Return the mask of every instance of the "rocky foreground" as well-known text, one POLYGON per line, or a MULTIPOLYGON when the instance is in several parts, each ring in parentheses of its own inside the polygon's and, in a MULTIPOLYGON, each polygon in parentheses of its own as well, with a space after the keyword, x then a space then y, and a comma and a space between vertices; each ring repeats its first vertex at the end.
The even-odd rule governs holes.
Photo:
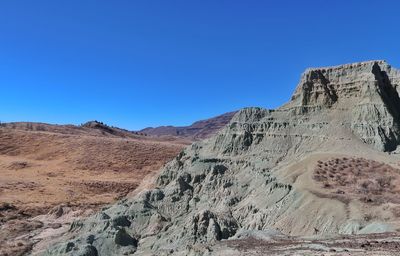
POLYGON ((395 255, 399 251, 400 203, 394 195, 400 192, 398 145, 400 141, 400 100, 399 96, 400 72, 383 61, 370 61, 333 67, 306 70, 290 101, 278 109, 247 108, 239 111, 225 128, 212 138, 192 144, 164 167, 157 180, 157 187, 103 209, 91 217, 75 221, 67 232, 47 250, 35 253, 47 255, 246 255, 395 255))

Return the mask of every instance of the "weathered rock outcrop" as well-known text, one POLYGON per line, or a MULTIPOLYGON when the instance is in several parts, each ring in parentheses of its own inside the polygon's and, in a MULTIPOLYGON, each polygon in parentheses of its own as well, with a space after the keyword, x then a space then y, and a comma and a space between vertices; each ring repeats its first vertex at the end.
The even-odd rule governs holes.
POLYGON ((304 111, 314 111, 317 109, 332 108, 338 110, 343 125, 350 125, 352 132, 365 142, 373 145, 380 150, 387 151, 391 151, 395 150, 399 142, 399 118, 400 104, 398 92, 400 83, 400 75, 399 71, 394 69, 384 61, 371 61, 327 68, 313 69, 307 70, 303 75, 300 83, 295 92, 289 105, 299 107, 304 111))
POLYGON ((399 227, 388 207, 384 219, 367 220, 359 215, 360 203, 342 202, 316 193, 299 181, 307 176, 300 176, 302 169, 292 165, 316 152, 348 154, 363 151, 375 152, 392 151, 398 147, 400 134, 399 125, 400 100, 398 94, 399 72, 382 61, 371 61, 341 66, 306 70, 290 102, 276 110, 249 108, 239 111, 225 128, 212 138, 191 145, 164 167, 157 181, 157 188, 142 193, 134 198, 126 199, 85 220, 74 223, 66 237, 70 236, 70 241, 56 245, 48 250, 47 255, 123 255, 153 253, 157 255, 180 254, 208 254, 207 250, 197 248, 198 244, 212 244, 219 240, 233 238, 252 230, 276 229, 287 235, 312 235, 317 231, 322 234, 356 233, 366 229, 374 233, 374 226, 381 227, 380 222, 390 223, 387 229, 399 227))

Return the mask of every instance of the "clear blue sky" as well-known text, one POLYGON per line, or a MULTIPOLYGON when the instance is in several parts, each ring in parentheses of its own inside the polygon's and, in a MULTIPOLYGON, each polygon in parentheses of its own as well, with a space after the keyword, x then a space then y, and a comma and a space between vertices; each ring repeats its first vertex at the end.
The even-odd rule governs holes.
POLYGON ((400 1, 337 0, 329 1, 207 0, 158 0, 126 1, 92 0, 40 0, 30 1, 11 0, 0 2, 0 120, 4 122, 15 121, 37 121, 53 123, 72 123, 76 124, 95 119, 128 129, 138 129, 148 126, 189 124, 194 121, 248 106, 276 107, 287 101, 305 68, 332 65, 374 59, 385 59, 395 67, 400 67, 400 1))

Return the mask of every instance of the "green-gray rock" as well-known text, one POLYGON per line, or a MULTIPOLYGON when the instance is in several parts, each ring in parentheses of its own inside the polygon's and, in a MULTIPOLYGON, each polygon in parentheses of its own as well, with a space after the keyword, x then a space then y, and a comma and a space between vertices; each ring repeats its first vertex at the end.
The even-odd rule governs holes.
POLYGON ((362 217, 362 204, 355 202, 346 202, 319 196, 310 185, 308 166, 319 153, 321 157, 345 154, 372 156, 381 160, 396 156, 383 153, 397 150, 400 139, 400 99, 398 94, 400 77, 400 72, 392 68, 385 61, 371 61, 326 68, 310 69, 305 72, 290 102, 275 110, 256 108, 246 108, 238 112, 227 126, 212 138, 192 144, 162 169, 157 181, 157 188, 143 192, 133 198, 122 200, 104 211, 78 223, 74 223, 66 237, 74 235, 73 239, 50 247, 45 255, 71 255, 82 248, 87 251, 94 247, 99 255, 124 255, 127 246, 134 248, 135 254, 158 255, 181 255, 211 253, 209 248, 198 249, 196 245, 212 245, 223 239, 240 239, 241 234, 262 234, 257 231, 276 229, 286 235, 314 235, 317 229, 320 236, 358 230, 374 232, 374 228, 400 228, 399 221, 390 214, 390 210, 371 206, 367 211, 385 217, 377 220, 385 224, 372 224, 362 217), (95 235, 91 246, 87 245, 86 238, 90 234, 95 235), (72 242, 75 250, 70 249, 72 242))

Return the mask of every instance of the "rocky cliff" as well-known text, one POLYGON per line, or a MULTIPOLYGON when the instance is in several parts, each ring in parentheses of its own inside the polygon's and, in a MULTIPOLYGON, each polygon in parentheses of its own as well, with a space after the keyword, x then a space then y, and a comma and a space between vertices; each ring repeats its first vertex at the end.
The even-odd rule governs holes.
POLYGON ((367 233, 393 231, 400 227, 399 218, 393 211, 400 203, 395 201, 388 204, 357 200, 350 194, 340 193, 327 185, 321 186, 313 177, 314 166, 323 164, 321 160, 344 155, 367 157, 393 165, 398 159, 396 155, 385 153, 395 151, 399 143, 399 121, 400 101, 398 93, 400 73, 382 61, 370 61, 333 67, 309 69, 303 75, 289 103, 275 110, 251 108, 239 110, 225 128, 209 139, 192 144, 163 168, 158 179, 156 188, 120 202, 87 219, 73 223, 69 231, 63 238, 69 240, 55 245, 44 254, 51 255, 144 255, 189 255, 212 254, 212 245, 223 239, 240 239, 257 230, 268 230, 272 228, 287 235, 327 235, 367 233))
POLYGON ((384 151, 390 151, 395 150, 399 141, 399 116, 400 104, 398 95, 400 74, 398 70, 392 69, 390 65, 383 61, 370 61, 366 62, 345 65, 336 67, 315 69, 309 69, 303 75, 300 83, 295 92, 289 105, 293 107, 298 107, 304 111, 312 111, 316 109, 328 109, 338 110, 339 119, 341 119, 341 125, 347 125, 351 127, 352 132, 365 142, 373 145, 377 148, 384 151))

